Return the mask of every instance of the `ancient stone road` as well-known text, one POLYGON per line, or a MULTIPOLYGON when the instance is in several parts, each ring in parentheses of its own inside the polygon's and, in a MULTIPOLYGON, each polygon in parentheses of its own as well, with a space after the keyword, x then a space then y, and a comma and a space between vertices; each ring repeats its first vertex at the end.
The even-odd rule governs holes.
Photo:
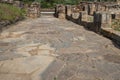
POLYGON ((36 19, 28 19, 24 21, 20 22, 15 25, 13 25, 6 29, 4 29, 0 36, 0 80, 120 80, 120 50, 118 46, 110 40, 93 32, 87 30, 83 27, 74 23, 64 20, 60 20, 56 18, 48 16, 43 16, 43 17, 36 19))

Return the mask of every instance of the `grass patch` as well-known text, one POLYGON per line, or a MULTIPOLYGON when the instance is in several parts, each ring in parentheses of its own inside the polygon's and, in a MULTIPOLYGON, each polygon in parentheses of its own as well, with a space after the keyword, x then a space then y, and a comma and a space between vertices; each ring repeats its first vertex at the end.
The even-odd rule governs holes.
POLYGON ((118 20, 113 20, 112 23, 112 28, 115 30, 120 31, 120 19, 116 19, 118 20))
POLYGON ((16 19, 24 17, 24 15, 25 11, 21 9, 16 7, 9 4, 0 3, 0 21, 7 20, 11 21, 16 19))

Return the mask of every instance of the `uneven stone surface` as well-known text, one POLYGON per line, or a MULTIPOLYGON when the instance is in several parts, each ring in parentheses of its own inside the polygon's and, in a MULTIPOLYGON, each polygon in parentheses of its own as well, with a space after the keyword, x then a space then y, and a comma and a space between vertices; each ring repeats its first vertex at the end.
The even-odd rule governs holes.
POLYGON ((0 80, 120 80, 120 47, 110 40, 104 37, 93 32, 89 31, 85 29, 81 26, 71 22, 64 20, 57 19, 51 16, 41 16, 41 18, 35 19, 28 19, 24 21, 18 23, 18 24, 10 26, 9 28, 3 30, 0 35, 0 80))

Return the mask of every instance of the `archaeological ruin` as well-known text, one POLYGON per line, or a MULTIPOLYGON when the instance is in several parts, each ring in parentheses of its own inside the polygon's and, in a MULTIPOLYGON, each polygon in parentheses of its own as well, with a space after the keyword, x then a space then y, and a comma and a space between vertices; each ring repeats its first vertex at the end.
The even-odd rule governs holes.
POLYGON ((119 30, 118 26, 119 28, 120 24, 119 26, 120 22, 119 23, 120 18, 120 3, 119 5, 120 1, 118 0, 115 2, 81 2, 77 5, 56 5, 55 12, 55 16, 61 19, 67 19, 72 21, 78 24, 82 25, 87 28, 98 33, 104 34, 105 36, 110 37, 111 37, 119 42, 120 42, 120 37, 119 39, 120 33, 118 36, 118 34, 114 37, 113 38, 114 31, 113 33, 113 29, 117 29, 119 30), (107 35, 104 31, 108 30, 108 34, 107 35))

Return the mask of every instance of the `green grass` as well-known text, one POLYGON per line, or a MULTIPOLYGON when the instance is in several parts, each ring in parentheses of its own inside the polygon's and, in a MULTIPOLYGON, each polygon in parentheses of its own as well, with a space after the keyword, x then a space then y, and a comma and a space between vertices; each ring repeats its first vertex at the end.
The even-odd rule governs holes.
POLYGON ((112 28, 115 30, 120 31, 120 20, 119 19, 117 20, 113 20, 112 23, 112 28))
POLYGON ((9 4, 6 4, 0 3, 0 21, 7 20, 11 21, 16 19, 17 18, 23 17, 25 12, 23 12, 25 11, 21 9, 16 7, 9 4))

